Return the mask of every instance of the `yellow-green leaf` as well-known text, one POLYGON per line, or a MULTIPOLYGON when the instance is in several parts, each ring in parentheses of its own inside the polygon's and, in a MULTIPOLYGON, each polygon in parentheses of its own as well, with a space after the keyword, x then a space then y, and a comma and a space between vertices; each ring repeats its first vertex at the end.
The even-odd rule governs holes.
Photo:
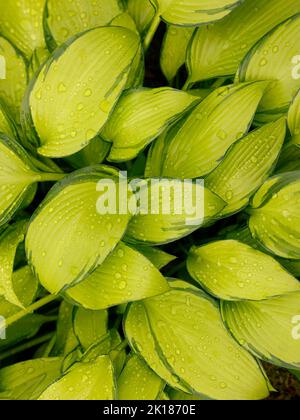
POLYGON ((8 222, 19 208, 32 192, 32 185, 42 180, 59 179, 64 175, 42 173, 37 170, 32 163, 32 159, 22 147, 13 139, 1 133, 0 134, 0 182, 1 186, 0 195, 0 226, 1 226, 8 222))
POLYGON ((51 385, 40 395, 39 400, 113 400, 115 396, 115 388, 113 367, 110 358, 107 356, 100 356, 95 361, 89 362, 76 363, 66 374, 51 385))
POLYGON ((199 290, 175 288, 171 291, 158 297, 148 299, 143 302, 131 304, 125 322, 125 331, 130 344, 146 361, 152 369, 170 385, 178 390, 183 385, 187 391, 197 395, 204 395, 214 399, 231 400, 244 400, 261 399, 268 396, 268 389, 266 381, 260 368, 252 357, 238 345, 226 330, 222 322, 218 304, 199 290), (152 338, 143 339, 146 334, 152 338))
POLYGON ((286 367, 295 368, 300 368, 300 342, 297 329, 296 317, 300 316, 300 292, 288 294, 284 296, 259 302, 222 302, 222 308, 223 318, 229 329, 236 339, 245 349, 261 359, 266 360, 273 364, 286 367))
POLYGON ((107 333, 108 321, 108 315, 107 311, 95 311, 87 310, 83 308, 75 308, 73 316, 74 318, 73 323, 74 331, 80 343, 85 350, 97 341, 104 335, 107 333))
POLYGON ((61 359, 57 358, 42 358, 40 359, 30 360, 6 367, 0 370, 0 399, 15 400, 36 400, 43 391, 54 381, 60 376, 61 359))
POLYGON ((56 329, 56 339, 54 347, 51 353, 54 356, 65 356, 72 353, 79 345, 78 340, 74 332, 73 325, 73 318, 74 306, 63 300, 59 308, 58 319, 56 329))
POLYGON ((290 132, 292 136, 292 143, 298 145, 300 145, 300 90, 295 97, 290 107, 288 114, 288 124, 290 132))
POLYGON ((167 253, 164 251, 158 248, 147 246, 140 245, 136 245, 136 249, 148 259, 152 262, 152 264, 160 270, 176 259, 177 257, 167 253))
POLYGON ((72 288, 68 289, 67 294, 68 298, 88 309, 97 310, 103 309, 129 302, 143 299, 163 293, 169 289, 168 283, 153 264, 145 256, 121 242, 116 248, 88 278, 80 284, 72 288))
POLYGON ((97 136, 82 150, 67 158, 66 159, 75 169, 79 169, 83 168, 87 166, 91 166, 102 163, 106 158, 108 154, 111 147, 111 143, 105 141, 99 136, 97 136))
MULTIPOLYGON (((41 283, 44 287, 52 293, 58 293, 86 279, 107 257, 124 235, 130 216, 129 214, 100 214, 97 210, 97 202, 100 196, 97 190, 98 181, 108 178, 117 183, 118 172, 111 168, 103 166, 90 167, 74 173, 59 183, 55 185, 31 219, 26 240, 26 247, 28 259, 41 283)), ((112 196, 114 200, 119 197, 112 196)))
POLYGON ((180 0, 150 0, 156 8, 162 19, 168 23, 180 26, 196 26, 201 24, 208 23, 221 19, 228 15, 232 10, 240 4, 240 0, 191 0, 187 3, 183 2, 180 0))
MULTIPOLYGON (((25 60, 21 53, 15 49, 15 47, 6 39, 0 36, 0 54, 3 58, 3 63, 5 71, 4 76, 0 78, 0 98, 7 108, 10 113, 17 123, 20 121, 20 110, 22 101, 27 85, 27 73, 25 60)), ((1 14, 0 21, 2 16, 1 14)))
POLYGON ((118 400, 157 400, 165 385, 164 381, 152 371, 140 357, 134 354, 129 356, 126 364, 118 380, 118 400))
POLYGON ((114 142, 108 160, 113 161, 120 161, 131 160, 134 158, 165 129, 181 117, 192 105, 197 103, 197 98, 184 92, 170 88, 166 88, 148 89, 144 88, 138 90, 128 91, 124 94, 118 103, 113 113, 101 134, 105 140, 114 142))
POLYGON ((281 257, 293 259, 300 259, 300 225, 299 220, 300 216, 300 171, 285 173, 271 178, 261 187, 253 198, 250 213, 249 225, 252 235, 269 251, 281 257))
POLYGON ((275 122, 267 124, 260 128, 252 132, 232 146, 221 163, 205 180, 205 184, 208 188, 227 202, 225 209, 221 212, 220 216, 227 216, 240 210, 244 207, 248 205, 250 198, 268 177, 274 168, 284 141, 286 132, 286 120, 283 118, 275 122))
POLYGON ((175 133, 170 132, 173 137, 167 140, 167 149, 164 153, 164 161, 162 171, 162 176, 185 178, 196 178, 207 174, 217 167, 221 159, 232 144, 240 138, 247 132, 251 124, 258 105, 267 86, 263 81, 259 83, 255 83, 235 85, 228 86, 217 89, 199 104, 175 133))
POLYGON ((63 43, 69 38, 77 34, 99 26, 106 26, 118 15, 122 12, 122 8, 120 6, 120 1, 116 0, 80 0, 75 2, 71 2, 68 0, 47 0, 44 23, 47 42, 48 45, 53 49, 63 43))
POLYGON ((151 245, 158 245, 175 241, 191 233, 215 218, 225 205, 224 201, 200 183, 186 182, 176 179, 170 180, 165 178, 158 180, 146 180, 142 183, 138 196, 142 198, 148 197, 148 209, 143 209, 143 203, 139 213, 132 218, 126 232, 126 239, 132 243, 139 243, 151 245))
POLYGON ((143 35, 146 30, 150 24, 155 14, 155 10, 150 1, 151 0, 127 0, 127 8, 128 12, 134 20, 136 24, 138 31, 143 35))
POLYGON ((138 58, 140 63, 140 41, 138 36, 128 29, 117 27, 99 27, 74 37, 64 45, 54 52, 49 60, 40 72, 36 80, 29 87, 24 105, 23 125, 32 143, 38 147, 38 152, 42 155, 50 157, 63 157, 71 155, 84 148, 92 139, 96 137, 108 119, 111 112, 127 83, 134 60, 138 58), (87 61, 92 63, 91 67, 86 65, 87 61))
POLYGON ((270 0, 244 0, 241 4, 230 13, 230 15, 212 25, 202 26, 198 28, 188 51, 187 62, 189 70, 189 82, 194 83, 198 81, 235 74, 243 58, 252 46, 277 25, 300 11, 300 5, 298 0, 272 0, 272 6, 270 10, 270 0))
POLYGON ((168 25, 167 30, 165 35, 161 52, 160 62, 161 68, 169 83, 171 83, 175 77, 179 69, 184 65, 186 58, 186 53, 188 45, 194 32, 194 28, 186 27, 176 27, 172 25, 168 25))
POLYGON ((300 291, 300 282, 282 268, 278 262, 273 258, 242 243, 234 240, 226 240, 211 243, 198 248, 194 247, 191 249, 187 262, 187 266, 190 274, 201 286, 211 294, 223 300, 261 300, 277 296, 283 295, 290 292, 300 291))
POLYGON ((28 59, 30 58, 36 48, 44 47, 45 45, 43 26, 43 13, 46 0, 22 0, 18 1, 12 0, 1 0, 0 5, 1 12, 0 19, 0 33, 7 38, 20 50, 25 54, 28 59))
POLYGON ((267 90, 259 106, 255 121, 262 123, 274 120, 287 113, 291 102, 300 87, 300 79, 294 76, 295 58, 299 53, 300 33, 299 34, 300 15, 299 13, 281 24, 263 38, 251 49, 242 62, 237 74, 237 80, 240 82, 247 82, 261 80, 268 80, 272 81, 267 90))
POLYGON ((5 297, 7 301, 17 306, 24 307, 17 295, 14 289, 13 278, 13 273, 14 261, 18 245, 24 240, 27 227, 27 221, 22 221, 8 227, 0 237, 0 264, 1 268, 0 277, 0 295, 5 297))

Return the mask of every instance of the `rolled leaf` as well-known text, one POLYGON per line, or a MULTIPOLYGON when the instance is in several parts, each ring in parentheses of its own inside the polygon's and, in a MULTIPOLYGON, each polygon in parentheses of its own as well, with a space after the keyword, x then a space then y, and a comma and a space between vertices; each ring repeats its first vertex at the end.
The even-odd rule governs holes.
MULTIPOLYGON (((0 55, 4 57, 5 77, 0 79, 0 99, 17 123, 20 121, 20 110, 22 101, 27 85, 27 73, 26 64, 23 55, 6 39, 0 36, 0 55)), ((8 131, 6 134, 10 134, 8 131)), ((2 13, 0 19, 2 18, 2 13)))
POLYGON ((155 10, 153 6, 149 0, 127 0, 127 10, 134 20, 136 24, 138 31, 143 35, 153 19, 155 14, 155 10))
POLYGON ((75 153, 87 146, 92 139, 96 137, 106 122, 113 108, 126 85, 134 59, 140 64, 140 45, 138 36, 125 28, 115 27, 99 27, 74 37, 53 53, 47 64, 43 67, 38 76, 31 84, 28 90, 24 105, 23 125, 32 143, 37 147, 39 154, 50 157, 64 157, 75 153), (91 67, 86 65, 87 61, 92 63, 91 67))
POLYGON ((118 380, 118 400, 156 400, 165 386, 164 381, 152 371, 140 357, 136 355, 130 355, 124 368, 118 380))
POLYGON ((295 64, 293 64, 294 57, 299 53, 300 36, 299 31, 300 14, 299 13, 281 24, 263 38, 251 49, 242 62, 237 74, 237 80, 240 82, 246 82, 258 80, 272 80, 259 106, 255 120, 259 123, 263 123, 274 120, 287 113, 292 100, 300 88, 300 79, 294 76, 294 71, 295 64))
POLYGON ((30 306, 36 297, 38 291, 39 285, 36 277, 34 276, 32 271, 29 266, 24 266, 13 273, 12 278, 13 288, 16 294, 24 307, 30 306))
POLYGON ((252 132, 232 146, 219 166, 206 178, 205 183, 206 187, 222 198, 227 202, 227 206, 221 212, 220 216, 227 216, 240 210, 244 207, 248 205, 250 198, 269 176, 273 169, 276 163, 285 138, 286 130, 286 120, 283 118, 273 123, 267 124, 261 128, 252 132))
POLYGON ((290 107, 288 114, 288 124, 290 132, 292 136, 292 143, 300 146, 300 90, 297 95, 295 97, 290 107))
POLYGON ((107 356, 101 356, 92 362, 77 363, 60 379, 59 379, 51 385, 40 395, 39 400, 113 400, 115 396, 115 390, 113 366, 109 357, 107 356))
POLYGON ((1 12, 0 21, 0 33, 7 38, 30 59, 35 49, 45 46, 43 27, 43 13, 46 0, 21 0, 17 2, 14 0, 1 0, 0 5, 1 12))
POLYGON ((23 306, 16 294, 14 289, 13 278, 13 273, 14 261, 18 245, 24 240, 27 227, 27 221, 22 221, 8 227, 0 237, 0 264, 2 268, 0 276, 0 295, 4 297, 7 301, 17 306, 23 307, 23 306))
POLYGON ((197 30, 190 45, 187 57, 187 63, 189 70, 189 82, 194 83, 198 81, 235 74, 243 58, 252 46, 277 25, 300 11, 300 5, 298 0, 272 0, 272 10, 270 13, 270 4, 269 0, 244 0, 240 5, 231 12, 228 16, 212 25, 200 26, 197 30))
POLYGON ((31 80, 45 63, 49 58, 50 54, 49 50, 45 47, 41 48, 39 48, 35 50, 30 60, 28 68, 29 78, 31 80))
POLYGON ((153 264, 145 257, 137 251, 122 243, 120 243, 116 248, 94 272, 83 282, 67 291, 68 298, 88 309, 96 310, 105 309, 114 306, 133 301, 140 300, 163 293, 169 289, 168 283, 153 264))
POLYGON ((281 297, 260 302, 222 302, 222 309, 223 318, 229 329, 239 343, 248 351, 257 357, 268 361, 273 364, 285 367, 296 368, 300 368, 300 343, 297 331, 296 317, 300 314, 300 293, 296 292, 281 297))
POLYGON ((54 346, 51 353, 52 356, 65 356, 71 354, 79 346, 79 342, 74 332, 73 323, 73 318, 74 306, 63 300, 59 308, 58 319, 56 329, 56 338, 54 346))
POLYGON ((188 45, 192 37, 195 28, 185 27, 177 27, 169 25, 164 38, 163 45, 161 53, 160 62, 161 68, 169 83, 171 83, 175 77, 179 69, 184 65, 186 58, 186 53, 188 45))
POLYGON ((168 142, 167 149, 162 170, 162 176, 185 178, 196 178, 207 174, 217 167, 222 158, 231 145, 246 134, 251 124, 258 105, 266 87, 265 82, 227 86, 217 89, 197 106, 175 134, 168 142))
POLYGON ((187 262, 187 266, 190 274, 201 286, 211 294, 223 300, 262 300, 277 296, 283 295, 290 292, 300 291, 300 282, 282 268, 275 259, 240 242, 232 240, 224 240, 211 243, 198 248, 194 247, 191 249, 187 262))
POLYGON ((199 2, 199 0, 191 0, 186 4, 179 0, 151 0, 151 1, 157 10, 157 12, 165 22, 180 26, 196 26, 205 23, 209 23, 223 18, 229 14, 232 10, 240 4, 240 0, 203 0, 199 2))
POLYGON ((14 122, 11 117, 6 107, 2 101, 0 99, 0 132, 4 133, 11 137, 16 137, 17 135, 16 127, 14 122))
POLYGON ((79 341, 85 350, 97 341, 104 335, 107 333, 108 321, 108 315, 107 311, 94 311, 86 310, 82 308, 75 308, 73 315, 74 318, 73 323, 74 331, 79 341))
POLYGON ((54 381, 60 376, 61 359, 57 358, 44 358, 40 359, 30 360, 6 367, 0 370, 0 399, 15 400, 36 400, 43 391, 54 381))
POLYGON ((14 140, 0 133, 0 182, 1 186, 0 197, 0 227, 6 223, 12 218, 15 213, 24 203, 28 198, 28 194, 32 196, 32 188, 35 183, 43 180, 58 179, 64 175, 52 174, 44 174, 36 169, 32 162, 31 158, 23 148, 14 140))
MULTIPOLYGON (((129 214, 100 214, 97 210, 97 205, 100 195, 97 191, 98 182, 102 179, 109 179, 116 185, 118 181, 118 172, 105 166, 90 167, 74 173, 61 182, 55 185, 39 208, 32 217, 26 239, 26 247, 28 259, 42 285, 52 293, 58 293, 85 280, 107 257, 124 235, 130 216, 129 214)), ((111 199, 119 198, 114 195, 111 199)))
POLYGON ((69 38, 77 34, 99 26, 106 26, 118 15, 123 11, 118 0, 80 0, 76 2, 71 2, 67 0, 47 0, 44 19, 44 23, 47 43, 50 48, 54 49, 63 43, 69 38))
POLYGON ((229 399, 262 399, 268 395, 268 387, 260 368, 252 357, 237 344, 226 330, 222 322, 218 306, 214 301, 199 290, 174 288, 172 291, 155 298, 132 304, 129 308, 125 322, 125 332, 132 348, 145 359, 148 365, 171 386, 177 389, 184 387, 187 391, 196 395, 204 395, 211 398, 224 400, 229 399))
POLYGON ((166 128, 182 116, 192 105, 197 103, 197 98, 184 92, 170 88, 144 89, 128 91, 122 97, 118 103, 104 130, 101 134, 105 140, 113 142, 113 146, 109 156, 108 160, 113 161, 124 161, 133 159, 166 128))
POLYGON ((296 171, 279 175, 269 179, 257 192, 252 201, 252 208, 250 212, 249 226, 252 234, 267 250, 274 254, 284 258, 295 259, 300 259, 300 225, 299 221, 300 207, 300 202, 299 198, 300 192, 300 172, 296 171))

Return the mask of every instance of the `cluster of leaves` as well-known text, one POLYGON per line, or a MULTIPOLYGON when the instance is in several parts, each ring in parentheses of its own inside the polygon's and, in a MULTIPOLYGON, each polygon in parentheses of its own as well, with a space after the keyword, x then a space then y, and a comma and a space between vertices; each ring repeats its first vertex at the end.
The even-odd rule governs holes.
POLYGON ((300 317, 300 152, 300 49, 300 0, 194 0, 185 3, 181 0, 0 0, 0 53, 6 65, 5 77, 0 82, 0 313, 5 321, 7 339, 0 341, 0 399, 128 399, 264 399, 272 389, 260 360, 300 373, 300 341, 293 336, 294 320, 300 317), (97 184, 100 179, 118 179, 119 170, 148 179, 155 177, 179 179, 204 178, 205 218, 197 225, 186 225, 186 215, 144 214, 101 215, 97 211, 97 184), (170 86, 154 88, 143 87, 146 52, 161 21, 167 24, 160 56, 161 68, 170 86), (30 348, 30 360, 13 363, 25 358, 30 348), (189 74, 184 85, 184 66, 189 74))

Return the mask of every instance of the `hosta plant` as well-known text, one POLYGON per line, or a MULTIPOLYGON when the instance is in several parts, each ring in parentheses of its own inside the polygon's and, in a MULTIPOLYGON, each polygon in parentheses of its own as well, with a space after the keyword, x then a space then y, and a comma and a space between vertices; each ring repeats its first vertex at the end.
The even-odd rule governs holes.
POLYGON ((0 0, 0 400, 257 400, 276 397, 276 383, 297 383, 300 374, 300 0, 55 0, 0 0), (279 369, 284 379, 273 380, 279 369))

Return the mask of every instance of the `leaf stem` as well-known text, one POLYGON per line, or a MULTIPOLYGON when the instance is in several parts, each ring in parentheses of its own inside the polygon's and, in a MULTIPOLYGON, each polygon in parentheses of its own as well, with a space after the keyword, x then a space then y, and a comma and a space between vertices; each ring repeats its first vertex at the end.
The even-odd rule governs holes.
POLYGON ((189 89, 191 82, 190 84, 190 79, 188 78, 185 83, 183 87, 182 88, 183 91, 187 91, 189 89))
POLYGON ((53 335, 53 332, 40 337, 34 339, 25 343, 20 345, 20 346, 14 348, 0 354, 0 361, 12 356, 15 355, 44 343, 52 339, 53 335))
POLYGON ((38 181, 43 182, 45 182, 58 181, 62 179, 67 175, 63 173, 44 173, 42 172, 38 174, 38 181))
POLYGON ((145 37, 143 42, 144 50, 147 51, 159 26, 161 20, 159 11, 157 11, 152 21, 148 31, 145 37))
POLYGON ((7 328, 27 315, 59 298, 59 296, 55 295, 47 295, 47 296, 34 303, 25 309, 20 311, 14 315, 5 320, 3 323, 0 323, 0 330, 3 328, 7 328))

